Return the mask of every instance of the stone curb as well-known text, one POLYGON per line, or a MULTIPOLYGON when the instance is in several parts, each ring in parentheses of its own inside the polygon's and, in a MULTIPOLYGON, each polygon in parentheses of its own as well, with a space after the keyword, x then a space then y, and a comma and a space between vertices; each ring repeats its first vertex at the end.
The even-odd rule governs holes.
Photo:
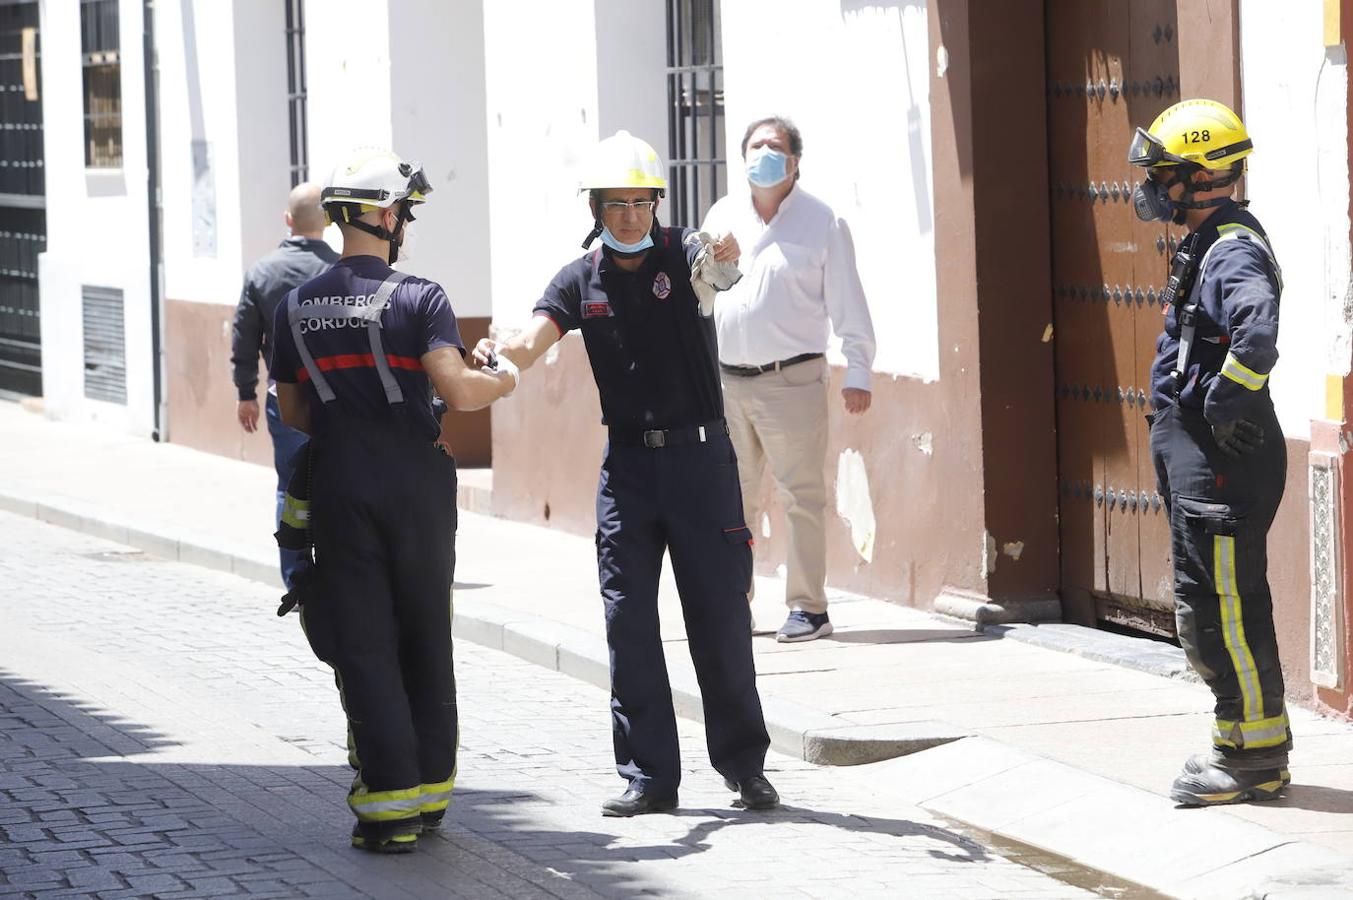
MULTIPOLYGON (((844 766, 865 764, 913 753, 963 738, 968 734, 941 723, 913 722, 891 725, 864 725, 784 700, 763 697, 763 709, 773 748, 814 764, 844 766)), ((503 652, 609 690, 609 652, 604 639, 581 629, 479 601, 456 598, 453 635, 503 652)), ((122 543, 156 556, 230 573, 282 589, 275 562, 253 559, 242 549, 211 546, 209 540, 192 536, 174 537, 113 520, 72 500, 56 503, 0 492, 0 509, 38 519, 67 529, 122 543)), ((693 672, 674 666, 669 675, 677 715, 704 722, 700 691, 693 672)))
POLYGON ((1055 854, 1084 866, 1172 896, 1204 898, 1350 896, 1353 880, 1345 857, 1335 851, 1274 832, 1258 824, 1230 816, 1220 809, 1178 809, 1165 796, 1121 783, 982 737, 970 737, 921 754, 889 761, 870 775, 908 802, 989 833, 1055 854))
POLYGON ((1198 683, 1200 679, 1192 670, 1182 649, 1165 642, 1114 634, 1068 623, 1045 622, 1036 624, 991 624, 979 627, 981 632, 1025 643, 1167 678, 1198 683))

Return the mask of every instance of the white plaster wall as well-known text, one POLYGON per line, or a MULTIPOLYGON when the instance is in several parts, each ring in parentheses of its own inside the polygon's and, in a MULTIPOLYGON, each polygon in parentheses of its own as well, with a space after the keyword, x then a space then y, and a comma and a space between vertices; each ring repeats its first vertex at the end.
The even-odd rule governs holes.
MULTIPOLYGON (((306 57, 308 78, 309 158, 311 179, 323 183, 337 164, 356 146, 392 147, 390 33, 390 3, 385 0, 308 0, 305 5, 306 57)), ((436 90, 435 85, 426 85, 425 90, 436 90)), ((419 24, 428 28, 427 20, 419 24)))
POLYGON ((394 151, 422 163, 434 191, 410 228, 400 268, 443 284, 458 318, 491 316, 490 289, 488 147, 485 95, 483 0, 402 0, 390 6, 390 33, 398 35, 400 52, 392 59, 389 102, 394 151))
MULTIPOLYGON (((560 266, 584 252, 579 245, 592 224, 585 199, 577 194, 580 161, 598 138, 597 36, 593 0, 525 0, 517 3, 485 2, 484 15, 488 145, 489 225, 494 324, 510 328, 527 323, 536 300, 560 266)), ((652 138, 665 150, 666 134, 652 138)))
POLYGON ((270 249, 287 233, 281 217, 288 188, 284 42, 263 29, 282 35, 283 23, 261 20, 261 0, 239 0, 235 3, 170 3, 157 5, 156 33, 160 73, 160 156, 166 299, 234 305, 238 298, 242 272, 258 256, 270 249), (210 167, 203 177, 214 200, 214 221, 195 221, 200 210, 194 206, 195 179, 193 142, 205 141, 211 149, 210 167), (214 231, 214 253, 194 243, 194 229, 214 231), (260 214, 264 206, 271 208, 271 217, 260 214), (280 66, 266 56, 282 60, 280 66))
POLYGON ((134 0, 122 0, 120 12, 123 166, 120 170, 88 170, 84 169, 83 102, 79 8, 77 3, 42 3, 42 68, 47 186, 47 250, 39 259, 45 409, 50 416, 60 419, 102 422, 130 433, 149 435, 154 427, 150 284, 149 275, 142 26, 142 5, 134 0), (87 284, 123 289, 128 401, 124 406, 84 398, 81 286, 87 284))
POLYGON ((1255 144, 1247 180, 1252 209, 1267 230, 1283 270, 1284 286, 1279 344, 1280 358, 1270 383, 1280 421, 1288 436, 1308 437, 1310 421, 1325 415, 1325 375, 1349 372, 1349 328, 1343 309, 1349 282, 1346 68, 1341 53, 1328 58, 1323 45, 1323 6, 1320 0, 1292 0, 1279 4, 1257 0, 1241 0, 1241 24, 1243 117, 1255 144), (1313 179, 1294 190, 1293 175, 1313 179))
MULTIPOLYGON (((233 10, 235 107, 233 120, 238 160, 236 171, 238 208, 241 263, 243 268, 274 248, 288 234, 283 217, 290 188, 290 144, 287 93, 286 17, 284 4, 273 0, 233 0, 233 10)), ((238 298, 231 293, 231 304, 238 298)))
POLYGON ((850 224, 878 341, 875 371, 932 380, 938 378, 938 304, 936 292, 928 88, 929 38, 924 0, 872 2, 865 0, 723 0, 722 25, 730 190, 746 192, 739 147, 746 123, 768 114, 786 115, 798 125, 804 136, 801 186, 829 203, 850 224))
MULTIPOLYGON (((651 143, 666 163, 668 156, 668 119, 666 65, 667 44, 665 0, 595 0, 598 138, 607 137, 622 129, 651 143)), ((669 224, 668 208, 660 205, 660 220, 669 224)), ((698 227, 698 221, 679 224, 698 227)))

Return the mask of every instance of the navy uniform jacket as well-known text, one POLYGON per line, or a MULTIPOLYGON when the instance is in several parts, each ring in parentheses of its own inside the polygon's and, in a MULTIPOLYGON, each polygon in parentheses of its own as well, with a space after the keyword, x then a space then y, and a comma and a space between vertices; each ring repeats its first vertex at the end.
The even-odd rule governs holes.
MULTIPOLYGON (((1268 403, 1267 378, 1276 362, 1281 281, 1276 261, 1266 251, 1267 237, 1257 219, 1239 204, 1229 200, 1198 230, 1193 252, 1200 258, 1213 249, 1194 282, 1192 296, 1199 301, 1196 336, 1178 400, 1180 407, 1202 410, 1208 423, 1224 424, 1246 416, 1256 403, 1268 403), (1240 230, 1264 240, 1231 239, 1240 230)), ((1157 411, 1175 402, 1171 372, 1178 356, 1180 328, 1173 305, 1166 312, 1165 329, 1156 342, 1157 355, 1152 368, 1152 404, 1157 411)))
POLYGON ((709 423, 724 417, 714 320, 700 315, 698 300, 690 283, 690 265, 699 246, 685 247, 683 242, 690 229, 659 227, 654 243, 637 272, 627 272, 616 265, 608 248, 590 251, 560 270, 533 309, 553 321, 562 334, 576 328, 581 331, 599 392, 604 423, 613 429, 640 430, 684 428, 709 423))
MULTIPOLYGON (((381 319, 381 340, 387 360, 403 394, 405 409, 416 431, 433 442, 441 431, 432 409, 431 386, 420 359, 424 354, 441 347, 452 346, 464 352, 457 321, 443 288, 434 282, 410 276, 396 286, 381 319)), ((347 415, 364 419, 387 420, 391 411, 372 354, 371 342, 362 320, 302 319, 300 325, 305 345, 335 392, 336 401, 347 415)), ((364 306, 393 271, 383 260, 370 255, 342 258, 328 271, 302 285, 297 292, 300 306, 321 302, 364 306)), ((277 383, 309 382, 310 377, 297 352, 285 302, 276 311, 274 351, 271 372, 277 383)), ((308 391, 316 433, 323 430, 325 412, 313 387, 308 391)))
POLYGON ((325 241, 293 235, 283 241, 278 248, 260 259, 247 271, 234 319, 232 335, 232 352, 233 378, 240 400, 255 399, 258 378, 258 359, 261 352, 265 360, 270 360, 275 310, 282 299, 289 291, 327 270, 340 256, 325 241))

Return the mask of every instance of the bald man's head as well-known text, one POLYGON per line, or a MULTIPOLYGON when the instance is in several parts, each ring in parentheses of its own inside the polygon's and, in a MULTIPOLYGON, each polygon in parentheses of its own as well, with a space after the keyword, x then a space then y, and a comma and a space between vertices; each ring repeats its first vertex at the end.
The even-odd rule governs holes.
POLYGON ((302 182, 292 189, 289 195, 287 214, 287 223, 293 234, 314 237, 319 237, 325 229, 325 217, 320 205, 321 189, 319 185, 308 182, 302 182))

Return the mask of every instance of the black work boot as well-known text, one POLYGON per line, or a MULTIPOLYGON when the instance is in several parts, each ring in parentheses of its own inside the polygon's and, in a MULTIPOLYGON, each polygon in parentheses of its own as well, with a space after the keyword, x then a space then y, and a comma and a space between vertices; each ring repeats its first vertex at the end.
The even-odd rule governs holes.
POLYGON ((388 854, 412 853, 416 849, 421 823, 417 818, 408 823, 403 822, 396 824, 355 823, 351 834, 351 846, 370 852, 388 854))
POLYGON ((1198 754, 1189 758, 1171 787, 1170 798, 1179 805, 1189 807, 1221 805, 1251 801, 1264 801, 1278 799, 1291 780, 1290 772, 1285 768, 1248 770, 1223 768, 1216 764, 1210 754, 1198 754))

